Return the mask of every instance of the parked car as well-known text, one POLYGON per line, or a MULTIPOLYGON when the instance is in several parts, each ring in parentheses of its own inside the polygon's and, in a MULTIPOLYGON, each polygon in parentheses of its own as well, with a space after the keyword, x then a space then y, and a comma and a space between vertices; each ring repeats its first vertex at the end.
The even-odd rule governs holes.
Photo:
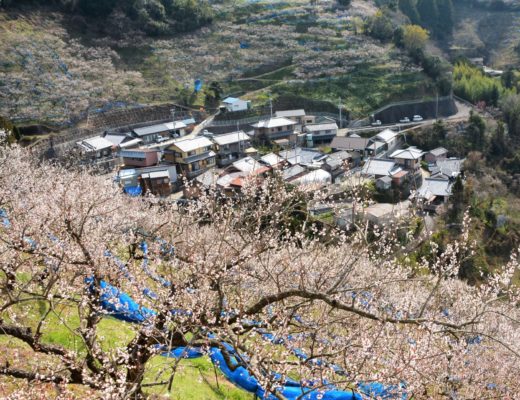
POLYGON ((382 125, 382 124, 381 120, 377 120, 375 121, 370 125, 374 126, 378 126, 382 125))
POLYGON ((405 117, 399 120, 401 121, 398 122, 403 123, 409 123, 410 121, 411 120, 407 117, 405 117))
POLYGON ((413 121, 416 122, 418 122, 423 121, 423 117, 419 115, 414 115, 413 117, 413 121))

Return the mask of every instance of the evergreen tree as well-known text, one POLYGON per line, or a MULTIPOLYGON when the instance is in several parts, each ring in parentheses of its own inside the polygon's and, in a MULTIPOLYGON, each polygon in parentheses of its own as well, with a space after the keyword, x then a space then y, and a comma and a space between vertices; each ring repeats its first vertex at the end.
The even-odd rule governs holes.
POLYGON ((412 24, 419 24, 420 22, 420 17, 418 12, 416 6, 415 0, 399 0, 399 8, 410 20, 412 24))
POLYGON ((442 120, 437 120, 433 126, 433 135, 434 139, 437 144, 435 145, 438 145, 443 141, 446 139, 447 134, 447 130, 442 120))
POLYGON ((437 4, 437 0, 419 0, 417 4, 417 9, 421 20, 421 24, 428 29, 433 33, 438 31, 437 25, 440 19, 439 12, 437 4))
POLYGON ((496 107, 498 104, 499 97, 500 95, 497 85, 493 85, 490 95, 490 104, 496 107))
POLYGON ((491 158, 502 159, 510 156, 509 148, 507 142, 504 123, 501 121, 499 121, 496 129, 492 136, 489 150, 489 154, 491 158))
POLYGON ((510 137, 518 143, 520 140, 520 95, 514 94, 515 95, 510 95, 502 99, 500 106, 504 114, 505 120, 507 124, 510 137))
POLYGON ((454 21, 454 11, 453 7, 452 0, 437 0, 438 11, 439 15, 435 29, 436 36, 441 37, 447 37, 452 34, 455 22, 454 21))
POLYGON ((452 187, 452 191, 450 199, 450 208, 448 214, 448 221, 452 223, 458 223, 462 220, 462 216, 464 212, 465 204, 464 187, 462 179, 460 174, 456 179, 452 187))
POLYGON ((515 77, 514 70, 510 67, 509 67, 502 76, 501 79, 502 83, 505 88, 510 89, 514 87, 515 85, 515 77))
POLYGON ((477 150, 481 151, 485 148, 486 144, 486 140, 485 135, 486 128, 484 120, 477 114, 472 111, 470 111, 469 125, 466 129, 465 135, 471 144, 473 150, 477 150))

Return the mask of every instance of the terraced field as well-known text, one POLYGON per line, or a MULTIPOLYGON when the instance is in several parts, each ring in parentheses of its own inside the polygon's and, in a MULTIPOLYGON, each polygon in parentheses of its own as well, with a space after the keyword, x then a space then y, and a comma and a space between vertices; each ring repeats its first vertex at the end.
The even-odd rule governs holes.
POLYGON ((262 1, 226 0, 214 6, 216 16, 214 24, 195 33, 173 37, 151 38, 133 31, 116 38, 99 33, 97 27, 85 27, 51 10, 27 11, 0 15, 0 51, 4 55, 0 67, 0 114, 10 116, 17 122, 47 122, 53 124, 72 124, 85 115, 88 108, 92 111, 143 104, 154 104, 173 101, 196 106, 204 106, 205 93, 193 94, 193 79, 201 79, 207 84, 215 80, 223 86, 224 94, 243 95, 258 105, 271 96, 293 94, 336 103, 340 96, 353 116, 363 115, 389 100, 423 96, 430 91, 430 82, 404 55, 389 44, 384 45, 362 34, 356 24, 359 20, 375 13, 377 9, 370 1, 355 0, 349 10, 336 8, 333 0, 323 0, 312 6, 308 0, 262 1))

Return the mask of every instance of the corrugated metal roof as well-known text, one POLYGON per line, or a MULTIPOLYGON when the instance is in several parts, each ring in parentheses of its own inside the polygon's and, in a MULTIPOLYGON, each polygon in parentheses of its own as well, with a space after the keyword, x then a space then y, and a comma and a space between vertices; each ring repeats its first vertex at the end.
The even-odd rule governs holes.
POLYGON ((248 135, 245 132, 241 131, 236 131, 238 132, 233 132, 221 135, 216 135, 212 137, 213 141, 219 145, 225 145, 234 143, 238 143, 242 141, 245 141, 250 139, 248 135))
POLYGON ((375 136, 374 138, 376 138, 387 143, 392 140, 399 135, 398 133, 389 129, 386 129, 376 135, 375 136))
POLYGON ((365 175, 370 175, 383 176, 390 175, 393 170, 396 169, 396 165, 395 161, 391 160, 387 160, 373 159, 373 158, 368 160, 365 164, 362 169, 362 173, 365 175))
POLYGON ((233 163, 233 167, 243 172, 249 172, 249 173, 260 169, 264 167, 260 162, 256 160, 251 157, 246 157, 233 163))
POLYGON ((448 150, 442 147, 439 147, 432 150, 428 152, 435 156, 439 156, 443 154, 447 154, 448 152, 448 150))
POLYGON ((421 150, 415 147, 410 147, 406 149, 402 149, 394 151, 390 156, 390 158, 394 158, 412 160, 417 160, 421 158, 424 154, 425 153, 421 150))
POLYGON ((451 181, 442 179, 426 178, 422 186, 418 191, 418 196, 425 199, 429 199, 432 195, 435 196, 441 196, 443 197, 451 195, 452 183, 451 181))
POLYGON ((124 150, 119 152, 120 157, 122 157, 145 159, 146 157, 146 152, 142 150, 124 150))
POLYGON ((282 173, 282 176, 284 180, 289 180, 299 175, 303 174, 306 170, 305 168, 299 165, 294 165, 289 168, 285 169, 282 173))
POLYGON ((127 136, 123 135, 116 135, 108 134, 104 136, 105 139, 109 141, 113 144, 116 145, 120 145, 124 140, 128 138, 127 136))
POLYGON ((335 123, 324 123, 320 124, 309 124, 305 126, 306 130, 311 132, 327 130, 337 130, 338 128, 337 124, 335 123))
POLYGON ((276 111, 275 114, 276 117, 299 117, 306 116, 306 113, 304 109, 296 109, 294 110, 290 110, 276 111))
POLYGON ((168 129, 169 130, 182 129, 187 127, 187 126, 184 122, 180 121, 177 121, 173 122, 168 122, 164 124, 168 129))
POLYGON ((266 155, 265 155, 260 158, 261 160, 262 161, 271 166, 275 166, 285 160, 284 159, 274 153, 270 153, 266 155))
POLYGON ((368 143, 369 139, 359 137, 351 136, 349 137, 335 137, 332 142, 331 145, 332 148, 346 150, 351 150, 364 151, 368 143))
POLYGON ((297 123, 289 119, 282 117, 275 117, 266 120, 262 120, 257 123, 251 125, 255 128, 272 128, 286 126, 293 126, 297 123))
POLYGON ((201 136, 195 138, 189 139, 176 140, 172 144, 184 152, 189 152, 201 148, 212 146, 212 142, 208 138, 201 136))
POLYGON ((99 136, 98 136, 87 139, 85 139, 79 142, 76 143, 81 146, 88 151, 94 151, 103 150, 109 148, 111 148, 114 144, 108 140, 103 137, 99 136))
POLYGON ((232 97, 229 97, 225 99, 224 98, 223 103, 228 104, 232 104, 240 100, 240 99, 232 97))
POLYGON ((142 136, 164 132, 169 130, 167 126, 164 124, 158 124, 154 125, 140 128, 136 128, 132 130, 136 135, 141 136, 142 136))
POLYGON ((327 156, 317 151, 304 149, 300 148, 282 151, 279 154, 283 159, 288 161, 291 164, 315 164, 320 162, 324 160, 327 156))

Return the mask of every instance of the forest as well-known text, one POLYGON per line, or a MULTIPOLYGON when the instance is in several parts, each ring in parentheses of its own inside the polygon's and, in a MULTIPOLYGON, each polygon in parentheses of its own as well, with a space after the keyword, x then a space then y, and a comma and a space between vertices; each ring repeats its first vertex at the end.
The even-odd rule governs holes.
POLYGON ((140 26, 149 35, 156 36, 180 32, 190 32, 210 23, 212 19, 212 9, 205 0, 151 0, 147 1, 137 0, 12 0, 4 0, 0 2, 0 7, 8 8, 19 7, 25 5, 47 5, 55 6, 64 11, 82 16, 88 19, 107 19, 116 11, 121 12, 140 26))

